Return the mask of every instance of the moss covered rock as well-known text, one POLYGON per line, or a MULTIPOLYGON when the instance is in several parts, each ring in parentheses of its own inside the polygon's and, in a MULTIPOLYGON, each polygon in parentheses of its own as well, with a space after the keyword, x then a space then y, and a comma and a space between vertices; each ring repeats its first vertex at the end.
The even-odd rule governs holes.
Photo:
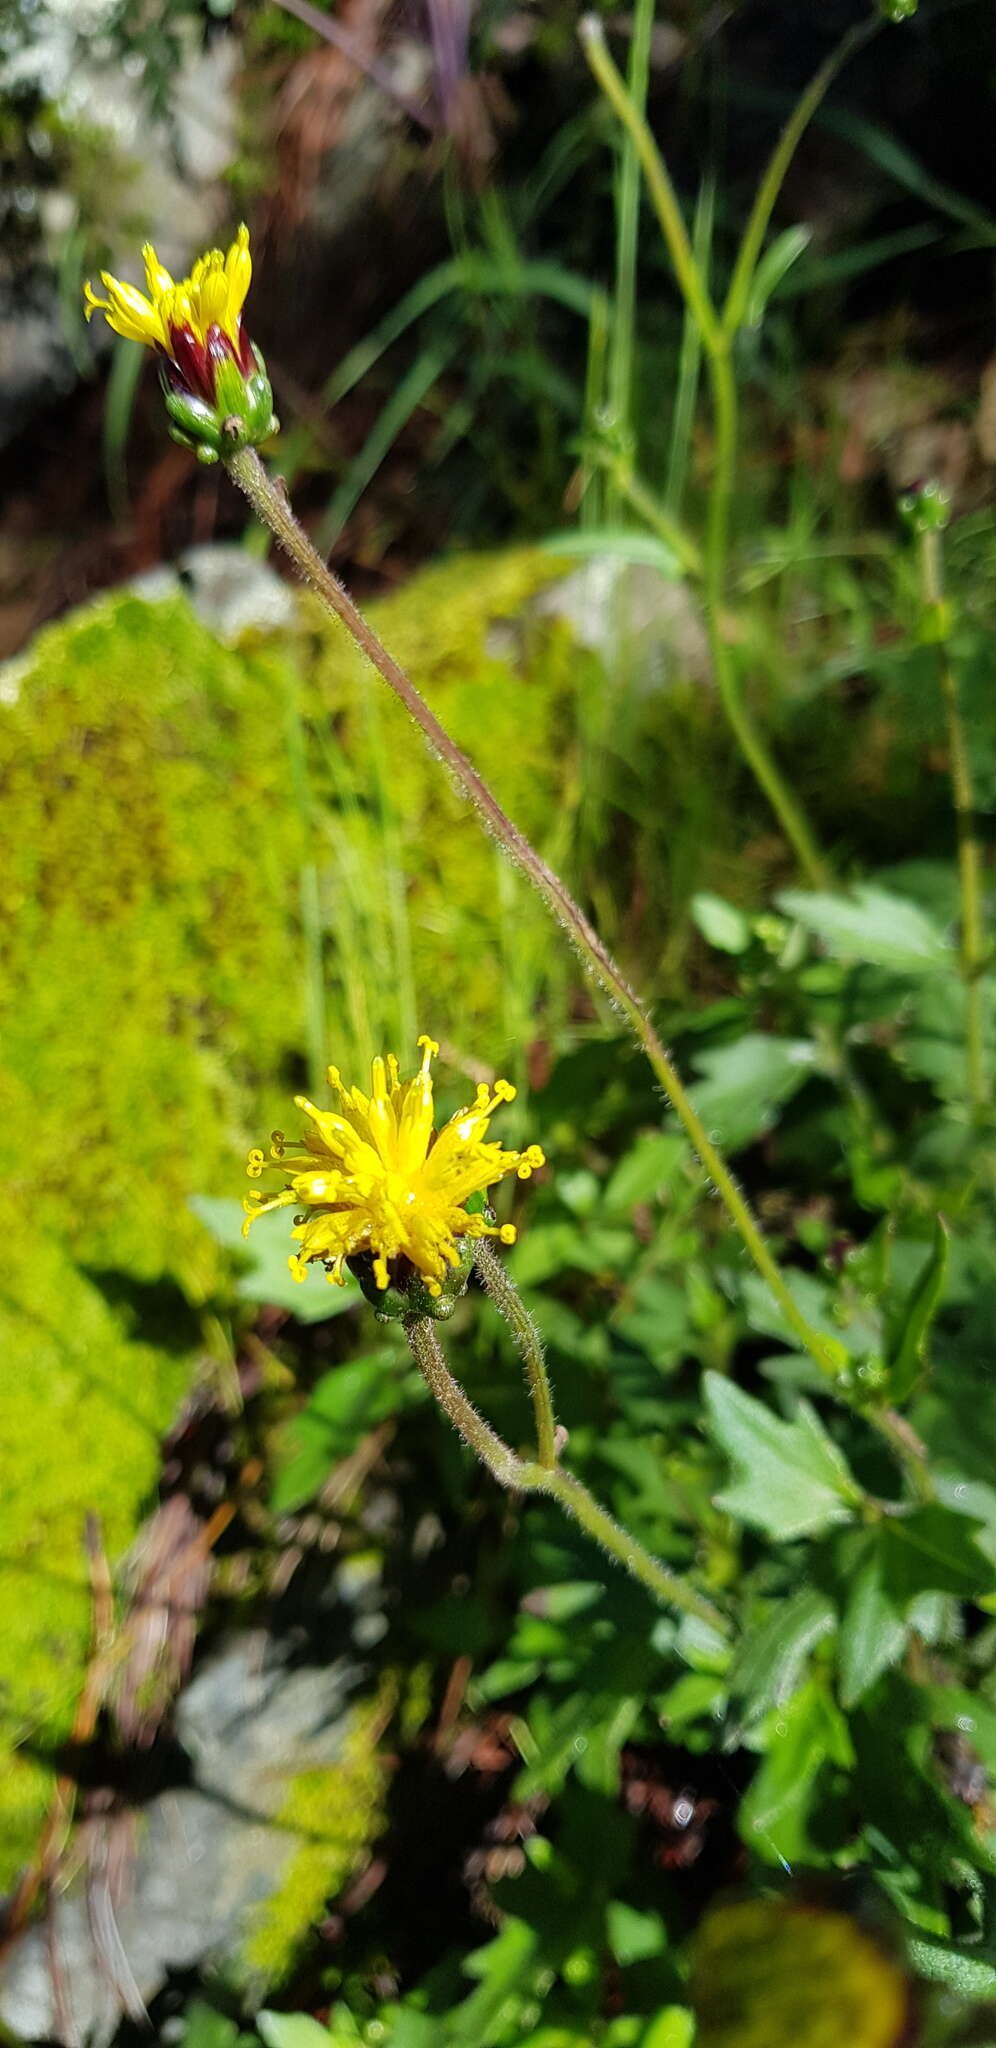
MULTIPOLYGON (((111 1559, 126 1545, 155 1486, 159 1439, 190 1379, 197 1332, 190 1313, 215 1285, 217 1252, 187 1203, 194 1193, 240 1194, 245 1146, 287 1113, 287 1097, 324 1054, 348 1070, 386 1042, 403 1051, 418 1029, 430 1029, 465 1067, 508 1060, 545 992, 561 995, 576 971, 526 887, 507 873, 405 718, 340 633, 304 601, 291 631, 222 646, 179 593, 153 602, 125 592, 46 630, 0 684, 0 791, 7 843, 0 869, 0 1101, 6 1144, 0 1215, 8 1274, 0 1310, 5 1367, 0 1402, 6 1480, 1 1515, 0 1748, 19 1748, 16 1767, 0 1755, 0 1887, 28 1853, 51 1788, 44 1753, 69 1729, 86 1656, 91 1610, 83 1539, 87 1513, 97 1514, 111 1559)), ((558 568, 548 557, 526 552, 429 571, 378 611, 379 627, 526 828, 555 841, 570 757, 576 672, 563 629, 516 627, 498 649, 494 634, 558 568)))

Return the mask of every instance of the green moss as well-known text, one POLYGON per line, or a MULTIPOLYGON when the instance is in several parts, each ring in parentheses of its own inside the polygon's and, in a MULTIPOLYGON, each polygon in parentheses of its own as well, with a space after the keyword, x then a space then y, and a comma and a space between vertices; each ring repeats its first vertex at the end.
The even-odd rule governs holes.
POLYGON ((383 1828, 386 1769, 377 1747, 392 1706, 395 1682, 389 1675, 374 1700, 354 1710, 339 1759, 333 1765, 297 1774, 276 1819, 278 1824, 307 1838, 290 1858, 277 1889, 257 1912, 244 1949, 244 1964, 271 1986, 285 1979, 310 1928, 319 1920, 326 1902, 342 1891, 383 1828))
MULTIPOLYGON (((549 944, 547 916, 516 882, 496 882, 496 856, 380 685, 362 672, 341 632, 306 611, 295 633, 223 648, 179 596, 156 604, 122 593, 42 633, 0 692, 0 795, 6 824, 0 914, 7 941, 0 971, 0 1115, 6 1143, 0 1214, 8 1280, 0 1308, 5 1368, 0 1406, 6 1484, 0 1512, 0 1841, 0 1885, 28 1852, 52 1786, 43 1755, 69 1728, 87 1654, 90 1603, 83 1544, 86 1513, 96 1513, 111 1560, 120 1556, 154 1490, 160 1438, 190 1377, 194 1337, 189 1311, 215 1284, 217 1254, 187 1204, 193 1192, 239 1193, 245 1145, 287 1115, 288 1097, 303 1078, 307 944, 301 869, 316 871, 328 932, 310 970, 328 984, 328 1047, 345 1069, 404 1028, 430 1028, 461 1057, 500 1060, 541 990, 561 989, 574 971, 549 944)), ((526 826, 546 833, 569 744, 573 685, 568 643, 555 631, 518 639, 508 660, 488 650, 490 628, 557 571, 549 558, 527 553, 430 572, 380 611, 379 623, 526 826)), ((325 1845, 294 1881, 329 1888, 325 1845)))
POLYGON ((169 1420, 189 1373, 185 1359, 130 1340, 100 1292, 75 1269, 60 1246, 38 1238, 28 1215, 4 1217, 5 1275, 0 1301, 0 1441, 5 1446, 0 1522, 0 1892, 10 1883, 29 1852, 52 1788, 44 1753, 69 1732, 91 1634, 91 1594, 85 1542, 87 1516, 94 1516, 103 1546, 115 1557, 128 1542, 159 1470, 159 1435, 169 1420), (34 1736, 41 1756, 16 1749, 23 1737, 34 1736))

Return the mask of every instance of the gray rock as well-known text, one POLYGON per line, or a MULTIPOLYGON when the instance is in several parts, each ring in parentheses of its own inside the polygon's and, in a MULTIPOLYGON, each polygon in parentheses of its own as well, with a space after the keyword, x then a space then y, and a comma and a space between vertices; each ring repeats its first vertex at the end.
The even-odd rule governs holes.
POLYGON ((297 603, 295 590, 267 563, 235 543, 212 543, 188 549, 174 566, 162 566, 132 580, 131 589, 144 598, 155 602, 182 587, 199 619, 225 643, 236 643, 245 632, 278 630, 293 624, 297 603))
POLYGON ((164 1792, 128 1822, 89 1821, 84 1832, 91 1894, 79 1877, 58 1897, 48 1927, 35 1926, 16 1944, 0 1982, 0 2022, 22 2039, 109 2041, 124 2009, 137 2016, 156 1994, 171 1969, 238 1961, 251 1912, 272 1894, 302 1837, 275 1822, 291 1779, 303 1771, 336 1764, 349 1723, 349 1700, 364 1675, 359 1661, 348 1651, 326 1667, 289 1669, 272 1653, 262 1632, 238 1638, 207 1662, 184 1692, 177 1709, 177 1733, 193 1765, 194 1785, 164 1792), (133 1854, 121 1894, 112 1901, 107 1879, 121 1840, 120 1829, 133 1829, 133 1854), (61 2007, 53 1992, 53 1953, 62 1988, 61 2007))
POLYGON ((695 597, 686 580, 669 578, 654 566, 607 553, 592 556, 567 576, 541 593, 531 605, 532 616, 563 618, 570 625, 578 642, 598 654, 612 673, 625 663, 629 685, 649 695, 676 677, 707 684, 712 674, 704 623, 695 597))
MULTIPOLYGON (((214 240, 230 204, 220 181, 236 151, 234 82, 238 48, 235 35, 218 35, 203 52, 192 36, 171 91, 171 121, 151 120, 138 66, 121 60, 101 40, 115 10, 115 0, 46 0, 31 37, 0 69, 0 93, 33 84, 66 126, 100 138, 120 165, 121 176, 107 179, 108 217, 84 223, 90 234, 105 239, 111 251, 111 267, 142 281, 136 222, 156 245, 167 267, 182 274, 192 254, 214 240)), ((72 388, 88 355, 109 351, 113 341, 103 323, 94 323, 89 351, 83 336, 82 308, 71 334, 57 282, 67 243, 79 226, 77 199, 71 189, 45 194, 28 194, 40 222, 40 238, 23 267, 0 279, 0 446, 5 445, 42 407, 72 388)))

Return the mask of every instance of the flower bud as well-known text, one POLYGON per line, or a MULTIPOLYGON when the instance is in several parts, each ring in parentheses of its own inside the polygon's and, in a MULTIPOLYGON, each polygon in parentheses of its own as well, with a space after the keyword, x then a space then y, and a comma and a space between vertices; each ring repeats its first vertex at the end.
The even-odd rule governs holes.
POLYGON ((925 480, 916 484, 899 498, 898 508, 901 517, 914 537, 944 530, 950 522, 951 506, 950 493, 937 480, 925 480))

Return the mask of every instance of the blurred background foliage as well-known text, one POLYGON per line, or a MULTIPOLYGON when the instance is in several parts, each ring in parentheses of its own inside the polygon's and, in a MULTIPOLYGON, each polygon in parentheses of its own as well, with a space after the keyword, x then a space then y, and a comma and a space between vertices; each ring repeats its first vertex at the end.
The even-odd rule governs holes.
MULTIPOLYGON (((575 5, 342 2, 329 16, 248 0, 8 0, 0 16, 0 428, 8 454, 0 511, 3 1226, 0 1560, 0 1885, 7 1891, 0 2021, 14 2040, 136 2039, 146 2023, 183 2048, 690 2048, 880 2048, 996 2039, 994 1130, 967 1113, 948 741, 897 492, 930 475, 953 497, 946 570, 987 877, 996 815, 992 129, 996 22, 989 0, 934 1, 873 39, 836 86, 793 163, 737 368, 745 412, 725 634, 772 745, 834 860, 836 889, 809 890, 735 750, 714 692, 696 569, 713 448, 699 357, 651 217, 579 50, 575 5), (501 1135, 543 1141, 550 1169, 515 1199, 514 1273, 544 1332, 571 1464, 652 1551, 695 1578, 733 1619, 734 1645, 663 1614, 548 1506, 501 1497, 433 1411, 396 1332, 378 1327, 356 1292, 292 1287, 279 1215, 241 1242, 242 1155, 332 1059, 353 1079, 385 1044, 410 1057, 421 1028, 443 1041, 445 1113, 497 1071, 520 1085, 501 1135), (251 310, 284 423, 273 457, 312 533, 509 810, 566 878, 643 991, 782 1257, 805 1313, 842 1340, 851 1363, 830 1389, 795 1346, 613 1013, 340 634, 283 580, 228 484, 168 443, 139 351, 82 328, 80 281, 106 262, 130 275, 146 234, 176 269, 245 214, 257 259, 251 310), (916 1498, 861 1405, 887 1385, 925 1454, 916 1498)), ((721 292, 760 168, 803 84, 861 8, 687 4, 601 12, 668 157, 702 263, 721 292)), ((528 1440, 528 1406, 508 1332, 474 1290, 446 1333, 460 1381, 512 1444, 528 1440)), ((987 1059, 996 1055, 994 977, 981 976, 987 1059)))

